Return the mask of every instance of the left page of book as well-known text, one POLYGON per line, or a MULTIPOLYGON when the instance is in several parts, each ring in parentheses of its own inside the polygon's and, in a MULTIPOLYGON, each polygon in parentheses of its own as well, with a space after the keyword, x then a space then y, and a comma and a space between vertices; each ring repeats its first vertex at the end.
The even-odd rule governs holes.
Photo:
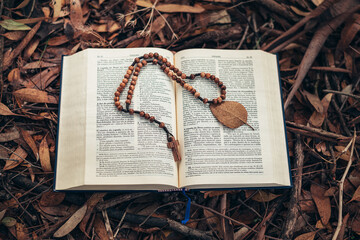
MULTIPOLYGON (((114 105, 114 93, 121 82, 128 68, 135 58, 149 52, 157 52, 172 61, 173 57, 172 53, 166 50, 150 48, 140 48, 136 49, 86 49, 87 55, 86 114, 86 140, 84 186, 78 189, 85 190, 153 190, 173 188, 178 186, 177 166, 173 159, 172 152, 167 147, 166 133, 156 125, 141 117, 137 114, 132 115, 118 111, 114 105)), ((133 96, 130 108, 148 113, 160 121, 164 122, 171 132, 176 132, 175 95, 173 84, 166 75, 155 65, 149 64, 141 69, 133 96)), ((120 102, 124 107, 129 85, 129 82, 120 97, 120 102)))

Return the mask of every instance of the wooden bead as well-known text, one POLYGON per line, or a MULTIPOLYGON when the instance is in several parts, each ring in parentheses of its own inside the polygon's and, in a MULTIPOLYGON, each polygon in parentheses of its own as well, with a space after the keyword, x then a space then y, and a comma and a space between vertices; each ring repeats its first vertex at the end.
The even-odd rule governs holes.
POLYGON ((136 67, 135 70, 136 72, 140 72, 141 69, 138 67, 136 67))
POLYGON ((193 94, 195 94, 196 93, 196 89, 194 87, 190 92, 193 94))
POLYGON ((165 126, 165 125, 162 121, 159 125, 160 128, 164 128, 165 126))
POLYGON ((134 85, 130 85, 129 88, 129 90, 134 90, 135 89, 134 85))
POLYGON ((222 89, 221 92, 221 94, 226 95, 226 90, 222 89))
POLYGON ((119 101, 119 97, 114 97, 114 101, 116 102, 119 101))
POLYGON ((134 70, 134 66, 129 66, 128 69, 132 71, 134 70))
POLYGON ((178 79, 177 78, 175 74, 172 76, 173 81, 174 80, 178 79))
POLYGON ((225 100, 226 96, 224 95, 219 96, 224 100, 225 100))
POLYGON ((138 79, 138 77, 137 76, 133 76, 132 79, 133 81, 137 81, 138 79))
POLYGON ((116 107, 120 106, 120 102, 118 101, 116 101, 115 104, 116 107))
POLYGON ((133 91, 132 90, 128 90, 128 94, 132 95, 133 93, 133 91))
POLYGON ((120 85, 121 88, 123 88, 127 85, 126 84, 122 82, 120 85))
POLYGON ((158 58, 159 61, 162 61, 163 60, 163 56, 161 55, 159 55, 158 58))
POLYGON ((132 115, 134 114, 134 109, 129 109, 129 114, 132 115))
POLYGON ((119 97, 120 96, 120 92, 116 91, 115 94, 116 97, 119 97))
POLYGON ((204 78, 206 74, 203 72, 201 72, 200 75, 203 79, 204 78))
POLYGON ((186 79, 186 74, 182 73, 181 76, 182 79, 186 79))
POLYGON ((170 77, 174 76, 173 75, 173 72, 170 71, 166 74, 170 77))
POLYGON ((155 65, 159 62, 158 61, 157 59, 153 59, 152 63, 153 61, 153 65, 154 63, 155 65))
POLYGON ((167 74, 167 72, 168 74, 170 70, 167 66, 163 71, 167 74))
POLYGON ((144 59, 148 59, 149 58, 149 54, 145 54, 143 55, 144 59))
POLYGON ((205 105, 208 101, 208 99, 206 98, 205 99, 204 97, 203 102, 205 105))
POLYGON ((131 70, 127 70, 126 74, 130 74, 129 75, 133 72, 131 70))
POLYGON ((141 62, 140 61, 140 58, 136 57, 134 61, 137 63, 141 62))
POLYGON ((131 100, 128 99, 124 102, 127 104, 131 104, 131 100))
POLYGON ((190 84, 187 89, 189 91, 191 91, 193 88, 190 84))
POLYGON ((139 72, 134 72, 133 74, 134 76, 138 76, 139 74, 139 72))
POLYGON ((144 65, 142 66, 146 66, 147 65, 147 61, 146 60, 142 60, 141 63, 144 65))
POLYGON ((142 68, 143 66, 143 64, 142 63, 138 63, 137 66, 137 67, 142 68))
POLYGON ((199 91, 198 93, 197 91, 194 95, 195 98, 198 98, 200 95, 199 91))
POLYGON ((211 80, 214 80, 215 78, 214 74, 213 76, 212 74, 210 77, 211 80))
POLYGON ((171 69, 169 70, 174 70, 175 68, 174 64, 173 66, 172 64, 169 68, 171 69))
POLYGON ((128 78, 125 78, 121 81, 125 84, 129 83, 128 82, 128 78))
POLYGON ((129 74, 125 74, 124 77, 125 78, 130 78, 130 75, 129 74))
POLYGON ((167 59, 165 58, 162 59, 163 63, 167 63, 167 59))
POLYGON ((222 87, 223 86, 223 82, 221 81, 219 81, 218 84, 219 87, 222 87))
POLYGON ((222 85, 221 88, 221 90, 226 90, 226 86, 224 85, 222 85))
POLYGON ((205 78, 209 79, 211 75, 210 73, 206 73, 205 76, 205 78))
POLYGON ((184 86, 185 89, 188 89, 189 85, 190 84, 185 83, 184 86))
POLYGON ((154 55, 151 51, 149 54, 149 58, 153 58, 154 56, 154 55))
POLYGON ((184 81, 180 80, 180 86, 182 86, 183 87, 185 83, 184 81))
POLYGON ((120 105, 116 108, 120 111, 123 109, 123 106, 120 105))
POLYGON ((177 73, 178 76, 181 76, 182 74, 181 70, 180 72, 179 70, 177 73))
POLYGON ((131 84, 132 85, 136 85, 136 81, 131 81, 130 85, 131 84))
POLYGON ((170 62, 166 62, 166 66, 169 67, 171 66, 171 63, 170 62))
POLYGON ((145 113, 142 111, 139 113, 140 117, 144 117, 145 113))
POLYGON ((144 115, 145 119, 149 119, 150 117, 151 116, 147 113, 144 115))
POLYGON ((190 77, 190 79, 195 79, 195 75, 193 74, 191 74, 190 77))
POLYGON ((175 68, 173 69, 174 73, 176 73, 180 70, 177 68, 175 68))
POLYGON ((215 83, 219 83, 220 79, 219 81, 219 78, 215 78, 214 81, 215 83))
POLYGON ((123 90, 123 88, 119 86, 117 89, 117 91, 121 93, 123 90))
POLYGON ((218 103, 221 103, 223 99, 220 97, 217 98, 218 103))
POLYGON ((216 104, 218 103, 217 99, 213 99, 213 103, 216 104))
POLYGON ((176 78, 176 82, 179 83, 181 83, 182 82, 180 78, 176 78))
POLYGON ((156 58, 160 57, 159 56, 159 55, 156 51, 154 54, 155 59, 156 58))
POLYGON ((165 63, 164 65, 163 63, 160 68, 162 70, 164 70, 166 67, 165 63))
POLYGON ((154 122, 155 118, 154 116, 151 116, 149 119, 150 122, 154 122))

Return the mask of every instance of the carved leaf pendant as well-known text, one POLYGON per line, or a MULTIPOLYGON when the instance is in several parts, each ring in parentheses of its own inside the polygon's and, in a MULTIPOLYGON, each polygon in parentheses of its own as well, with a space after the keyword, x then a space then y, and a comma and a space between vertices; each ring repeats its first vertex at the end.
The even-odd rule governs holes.
POLYGON ((247 122, 247 118, 248 114, 247 111, 243 105, 237 102, 231 101, 226 101, 220 104, 210 104, 210 108, 213 114, 217 119, 220 122, 227 127, 232 128, 237 128, 245 124, 247 125, 254 130, 247 122))

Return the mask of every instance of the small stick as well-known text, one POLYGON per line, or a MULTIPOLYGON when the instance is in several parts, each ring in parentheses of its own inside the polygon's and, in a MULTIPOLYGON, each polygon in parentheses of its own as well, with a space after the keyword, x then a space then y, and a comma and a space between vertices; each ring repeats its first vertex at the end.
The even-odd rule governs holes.
POLYGON ((343 203, 343 199, 344 183, 347 175, 352 164, 352 160, 354 151, 356 135, 356 128, 352 139, 343 151, 344 152, 346 152, 349 148, 351 144, 351 151, 350 158, 348 162, 347 166, 343 175, 339 183, 339 206, 338 213, 339 217, 338 218, 338 222, 336 230, 333 236, 332 240, 336 240, 339 233, 341 229, 341 227, 343 223, 342 215, 343 203))
POLYGON ((360 96, 355 95, 343 92, 332 90, 325 89, 324 91, 323 89, 323 92, 330 93, 338 94, 343 95, 354 98, 358 100, 360 100, 360 96))

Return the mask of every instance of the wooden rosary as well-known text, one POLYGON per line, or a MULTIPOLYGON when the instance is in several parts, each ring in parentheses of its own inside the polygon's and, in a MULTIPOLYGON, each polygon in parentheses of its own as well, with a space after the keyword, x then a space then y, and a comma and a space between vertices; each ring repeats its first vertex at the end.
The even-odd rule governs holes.
POLYGON ((166 132, 168 144, 167 143, 168 148, 172 149, 173 156, 175 161, 181 161, 181 156, 179 152, 179 143, 166 127, 164 123, 156 120, 154 116, 150 116, 150 114, 143 111, 138 111, 130 108, 132 98, 141 68, 152 62, 155 65, 160 65, 160 69, 172 79, 178 83, 197 98, 205 104, 210 104, 210 108, 215 117, 226 126, 233 128, 246 124, 251 127, 246 121, 247 117, 247 113, 244 107, 240 103, 227 101, 225 103, 234 103, 227 106, 222 104, 226 98, 226 86, 218 78, 211 74, 202 72, 188 76, 184 73, 183 73, 165 58, 157 53, 148 53, 140 57, 136 57, 124 76, 122 81, 116 91, 114 99, 115 105, 119 111, 128 112, 131 116, 135 113, 138 114, 151 122, 155 122, 166 132), (198 76, 211 80, 217 84, 221 91, 221 95, 218 97, 211 100, 201 97, 199 92, 183 79, 194 79, 198 76), (120 102, 120 95, 130 80, 130 82, 125 109, 120 102), (234 107, 238 109, 238 114, 236 114, 236 110, 234 107))

